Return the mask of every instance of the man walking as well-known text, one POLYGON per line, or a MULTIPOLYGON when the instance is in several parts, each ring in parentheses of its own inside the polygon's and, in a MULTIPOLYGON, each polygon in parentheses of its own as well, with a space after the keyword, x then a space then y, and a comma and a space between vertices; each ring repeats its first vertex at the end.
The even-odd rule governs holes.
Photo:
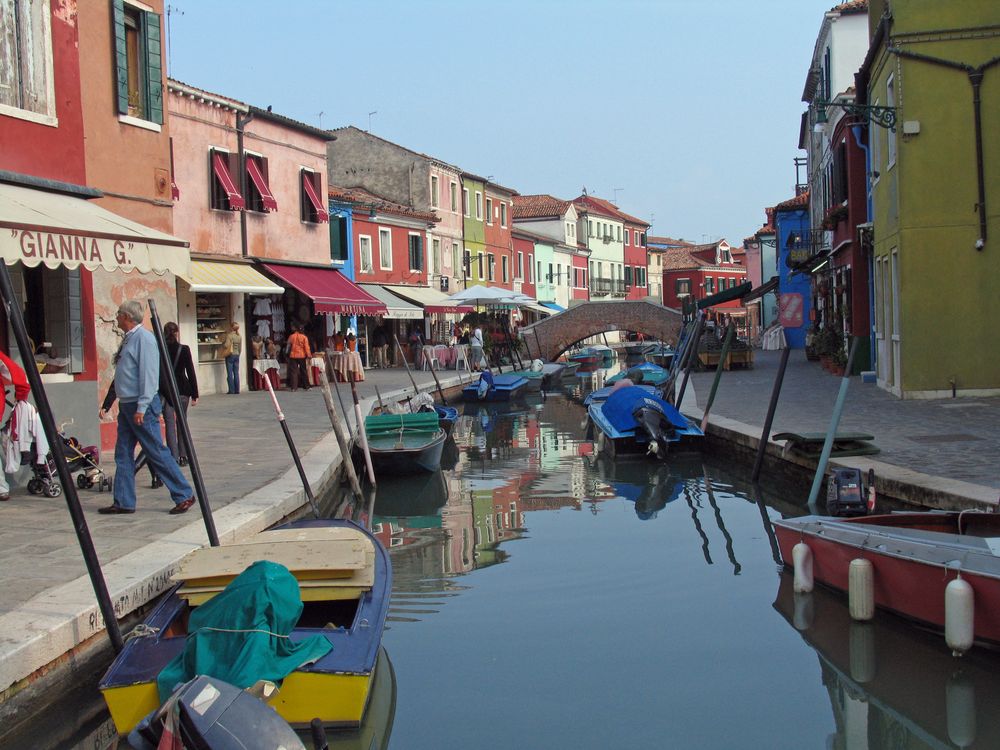
POLYGON ((167 488, 175 505, 169 512, 173 514, 185 513, 194 503, 192 489, 168 450, 161 441, 159 424, 162 407, 158 392, 160 363, 157 343, 152 333, 142 325, 145 309, 140 301, 128 300, 119 307, 115 321, 124 333, 124 338, 114 358, 115 370, 114 385, 119 404, 115 453, 116 469, 113 488, 114 504, 98 509, 101 514, 132 514, 136 509, 134 447, 139 443, 151 467, 167 488))

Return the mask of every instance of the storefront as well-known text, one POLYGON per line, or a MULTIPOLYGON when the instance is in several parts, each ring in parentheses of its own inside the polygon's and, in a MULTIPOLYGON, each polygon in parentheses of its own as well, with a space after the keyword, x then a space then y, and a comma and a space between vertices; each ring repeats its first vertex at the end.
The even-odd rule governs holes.
MULTIPOLYGON (((57 423, 72 423, 72 434, 86 444, 108 445, 114 438, 114 423, 99 424, 96 413, 103 395, 99 383, 109 381, 114 368, 111 361, 122 332, 115 330, 113 312, 124 298, 158 299, 163 306, 159 315, 173 314, 172 295, 163 294, 174 282, 168 274, 182 276, 189 273, 190 257, 185 241, 119 216, 87 200, 102 195, 93 189, 47 182, 38 187, 0 182, 0 253, 8 267, 17 300, 34 347, 35 365, 39 370, 57 423), (121 295, 119 299, 95 299, 94 286, 99 275, 102 288, 111 288, 121 295)), ((0 310, 0 347, 23 365, 5 316, 0 310)))
MULTIPOLYGON (((360 284, 359 286, 384 303, 387 309, 387 313, 378 320, 368 319, 365 325, 365 336, 371 343, 376 326, 382 326, 382 332, 387 346, 386 359, 387 366, 401 366, 395 341, 397 339, 402 343, 406 342, 409 327, 417 321, 423 321, 424 313, 421 307, 405 300, 377 284, 360 284)), ((369 359, 365 361, 365 366, 370 366, 376 360, 371 348, 369 347, 369 359)))
POLYGON ((461 320, 462 315, 473 311, 474 307, 454 302, 445 294, 433 288, 420 286, 384 285, 385 290, 423 308, 424 320, 422 331, 425 343, 449 343, 452 325, 461 320))
POLYGON ((229 329, 232 321, 241 325, 242 346, 240 351, 243 383, 252 384, 252 363, 253 341, 258 332, 252 325, 253 314, 261 305, 261 301, 270 301, 272 294, 279 299, 285 288, 268 279, 247 262, 192 259, 190 273, 180 279, 177 290, 178 312, 181 340, 190 345, 196 362, 199 390, 202 394, 227 392, 227 383, 224 357, 220 357, 222 338, 229 329))

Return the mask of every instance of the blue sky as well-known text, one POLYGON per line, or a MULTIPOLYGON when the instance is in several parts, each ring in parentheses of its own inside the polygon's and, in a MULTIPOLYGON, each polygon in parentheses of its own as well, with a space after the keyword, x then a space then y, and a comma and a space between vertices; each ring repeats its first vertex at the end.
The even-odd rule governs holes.
POLYGON ((548 193, 568 199, 587 192, 616 201, 622 210, 652 222, 652 233, 701 242, 723 237, 736 244, 763 224, 765 207, 793 197, 799 121, 804 105, 800 99, 816 36, 832 0, 525 0, 486 3, 479 0, 169 0, 169 74, 177 79, 326 129, 351 124, 368 129, 379 136, 436 157, 525 194, 548 193))

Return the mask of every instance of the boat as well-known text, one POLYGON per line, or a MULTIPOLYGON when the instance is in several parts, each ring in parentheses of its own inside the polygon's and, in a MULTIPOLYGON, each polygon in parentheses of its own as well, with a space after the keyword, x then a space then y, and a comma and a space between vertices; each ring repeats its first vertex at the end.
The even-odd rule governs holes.
POLYGON ((616 457, 653 455, 659 458, 665 458, 670 444, 702 437, 703 433, 697 425, 682 414, 672 405, 640 386, 626 386, 615 389, 603 403, 592 403, 588 408, 588 414, 596 430, 598 448, 616 457))
POLYGON ((524 393, 528 383, 526 378, 511 373, 496 375, 487 370, 481 373, 479 379, 468 384, 462 390, 463 399, 467 401, 508 401, 524 393))
POLYGON ((437 471, 440 467, 440 460, 444 442, 447 435, 441 424, 440 414, 436 410, 412 413, 371 415, 365 418, 365 430, 373 467, 377 473, 406 474, 437 471))
POLYGON ((541 391, 544 379, 544 372, 540 370, 536 371, 531 369, 516 370, 509 374, 517 375, 524 378, 528 381, 524 389, 524 393, 538 393, 541 391))
POLYGON ((458 417, 458 411, 456 407, 444 406, 435 404, 434 409, 438 416, 440 427, 444 430, 446 434, 450 434, 453 427, 458 417))
POLYGON ((960 574, 974 592, 974 639, 1000 645, 1000 514, 972 511, 952 512, 930 511, 913 511, 845 518, 812 515, 773 521, 782 559, 786 565, 792 566, 792 548, 800 542, 806 543, 811 553, 814 581, 845 592, 848 588, 849 567, 854 559, 863 558, 872 562, 874 577, 874 605, 941 630, 945 623, 945 587, 960 574))
MULTIPOLYGON (((182 560, 171 578, 176 584, 145 619, 139 636, 129 638, 99 683, 116 728, 122 736, 131 731, 141 719, 161 704, 156 677, 181 654, 204 633, 188 633, 188 623, 199 615, 199 608, 221 595, 228 585, 262 564, 290 572, 298 586, 302 612, 292 624, 287 644, 316 643, 329 645, 324 654, 314 661, 296 667, 282 679, 280 692, 267 702, 292 727, 306 727, 317 717, 326 726, 357 727, 364 718, 377 661, 391 592, 392 566, 384 548, 368 530, 352 521, 340 519, 317 519, 299 521, 261 533, 241 543, 197 549, 182 560)), ((287 615, 287 607, 270 607, 287 615)), ((212 675, 233 683, 226 675, 212 675)))
POLYGON ((814 683, 801 685, 829 694, 836 731, 825 746, 836 748, 853 747, 852 741, 858 737, 858 727, 865 727, 863 746, 875 748, 1000 748, 1000 722, 994 721, 993 708, 1000 699, 1000 681, 996 680, 995 660, 964 659, 958 663, 931 633, 910 626, 903 619, 888 617, 862 623, 851 619, 846 600, 835 591, 820 586, 809 594, 795 593, 791 574, 779 575, 779 586, 773 607, 815 652, 820 669, 812 671, 814 683))
MULTIPOLYGON (((611 385, 598 389, 594 390, 587 394, 583 401, 584 406, 589 406, 594 403, 603 403, 615 389, 615 385, 611 385)), ((648 392, 652 395, 656 395, 656 391, 655 386, 643 384, 639 386, 648 392)))
POLYGON ((568 361, 565 365, 561 375, 562 379, 574 378, 580 368, 580 363, 575 361, 568 361))
POLYGON ((542 369, 543 374, 542 387, 547 390, 551 390, 557 387, 561 381, 564 371, 566 368, 566 364, 561 362, 554 362, 552 363, 544 363, 542 369))
POLYGON ((567 356, 567 359, 571 362, 577 363, 577 365, 584 365, 595 366, 601 361, 602 357, 590 347, 588 347, 567 356))
POLYGON ((634 384, 648 384, 656 386, 663 385, 669 378, 669 371, 658 365, 648 362, 643 362, 627 369, 608 378, 605 382, 608 384, 612 384, 626 378, 630 379, 634 384))
POLYGON ((598 361, 602 366, 609 366, 614 363, 617 357, 615 350, 609 346, 602 344, 595 344, 590 347, 593 353, 599 358, 598 361))
POLYGON ((672 347, 666 344, 654 344, 646 348, 643 352, 645 359, 652 363, 668 369, 672 366, 673 360, 676 352, 672 347))

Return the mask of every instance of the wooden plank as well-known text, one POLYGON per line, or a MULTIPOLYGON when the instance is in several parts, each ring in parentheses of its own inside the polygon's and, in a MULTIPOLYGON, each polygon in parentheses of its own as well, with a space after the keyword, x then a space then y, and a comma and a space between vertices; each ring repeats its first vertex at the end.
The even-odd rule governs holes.
MULTIPOLYGON (((771 436, 774 441, 788 441, 798 443, 821 443, 825 442, 826 434, 821 432, 807 433, 782 432, 771 436)), ((857 432, 837 432, 834 437, 834 441, 870 441, 875 439, 875 436, 870 434, 857 432)))

